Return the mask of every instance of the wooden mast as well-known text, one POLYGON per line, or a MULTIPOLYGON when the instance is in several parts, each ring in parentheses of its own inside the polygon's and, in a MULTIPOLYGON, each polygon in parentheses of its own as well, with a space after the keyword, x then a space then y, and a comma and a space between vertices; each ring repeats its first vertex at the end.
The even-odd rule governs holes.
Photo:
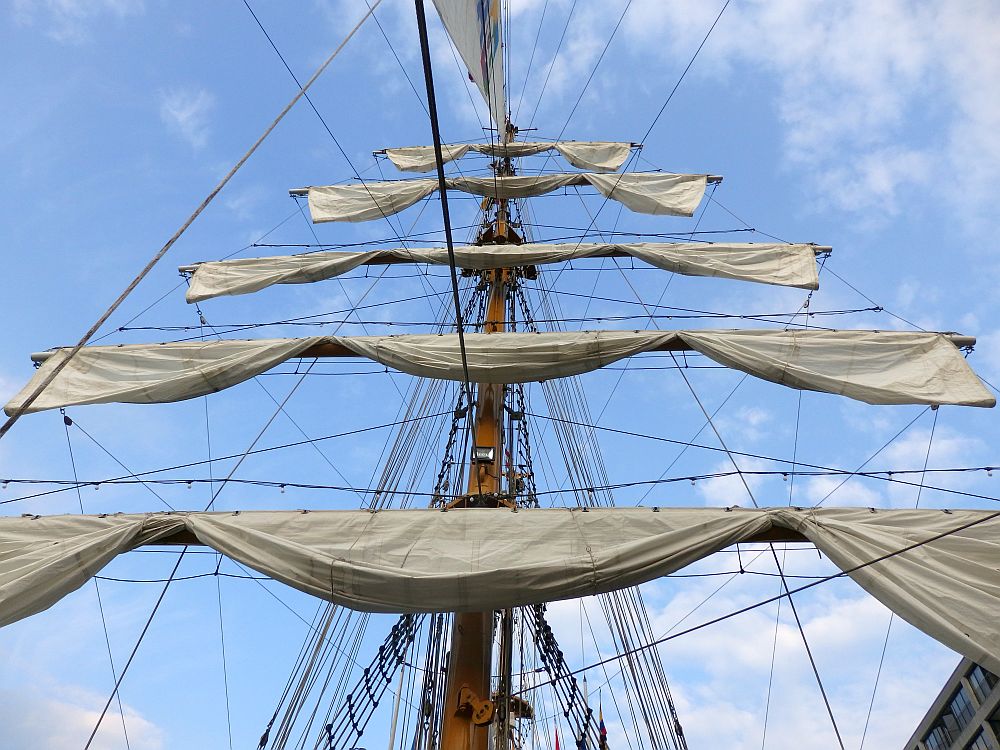
MULTIPOLYGON (((454 615, 446 684, 440 749, 445 750, 488 750, 490 733, 498 711, 491 697, 490 684, 494 623, 494 612, 462 612, 454 615)), ((503 417, 507 385, 502 384, 478 384, 477 389, 473 452, 468 465, 468 494, 452 503, 450 508, 514 506, 514 500, 502 496, 502 480, 504 473, 503 417)), ((514 269, 503 268, 486 272, 489 294, 483 330, 487 334, 505 331, 507 315, 507 291, 514 269)), ((520 244, 521 238, 509 228, 507 200, 493 200, 496 210, 495 220, 483 229, 477 244, 520 244)), ((514 174, 510 160, 499 156, 494 166, 498 175, 514 174)), ((514 131, 508 123, 501 142, 509 142, 514 131)), ((506 739, 498 737, 496 748, 506 747, 506 739)), ((506 715, 505 707, 500 707, 501 714, 506 715)))

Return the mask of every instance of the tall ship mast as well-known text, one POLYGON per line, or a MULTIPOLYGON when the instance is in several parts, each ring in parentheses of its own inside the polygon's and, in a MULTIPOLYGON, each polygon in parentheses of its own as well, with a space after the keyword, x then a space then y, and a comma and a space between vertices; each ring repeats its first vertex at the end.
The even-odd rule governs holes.
MULTIPOLYGON (((121 730, 126 747, 130 717, 121 697, 125 676, 182 566, 197 555, 212 556, 216 587, 222 570, 262 588, 275 581, 319 602, 288 670, 267 688, 268 711, 253 729, 257 749, 524 750, 555 747, 696 750, 685 731, 686 696, 679 700, 664 643, 712 624, 681 621, 665 631, 649 604, 649 584, 724 555, 735 558, 734 577, 766 563, 776 595, 719 617, 719 622, 764 607, 786 607, 815 683, 818 718, 841 748, 845 738, 795 603, 821 584, 850 579, 902 621, 1000 673, 997 570, 1000 518, 995 510, 959 505, 946 510, 919 507, 928 474, 905 466, 880 478, 917 492, 915 504, 891 509, 782 502, 755 492, 758 475, 786 482, 802 475, 845 480, 864 471, 735 451, 690 378, 701 367, 804 393, 826 393, 878 409, 915 404, 936 417, 939 407, 993 408, 995 397, 966 361, 977 340, 964 332, 826 327, 809 306, 833 247, 819 242, 738 241, 699 232, 700 216, 724 178, 709 169, 694 173, 638 169, 643 142, 543 139, 512 112, 505 68, 507 10, 499 0, 434 0, 433 6, 489 118, 486 139, 457 143, 442 136, 424 3, 415 0, 418 38, 429 141, 421 145, 372 144, 376 165, 405 175, 290 188, 290 195, 316 228, 308 248, 180 264, 185 299, 200 321, 168 341, 91 342, 34 352, 35 373, 5 405, 9 426, 38 412, 58 413, 73 460, 73 481, 35 483, 78 494, 80 513, 35 512, 31 487, 10 502, 20 513, 0 516, 0 627, 26 620, 88 585, 99 591, 116 559, 150 551, 176 561, 124 661, 107 643, 115 683, 83 746, 121 730), (335 484, 246 477, 247 486, 281 496, 324 490, 336 503, 221 507, 218 494, 242 481, 243 460, 272 449, 259 442, 273 420, 295 392, 273 399, 273 415, 245 450, 196 464, 146 471, 120 464, 123 473, 91 478, 72 453, 81 413, 127 403, 130 415, 180 402, 205 403, 205 422, 214 395, 278 372, 305 379, 346 363, 392 376, 401 406, 381 456, 368 458, 370 486, 352 485, 320 448, 317 453, 340 477, 335 484), (671 465, 640 473, 647 494, 621 505, 615 495, 631 483, 611 481, 599 443, 606 401, 597 416, 581 379, 630 367, 644 357, 679 375, 679 389, 664 400, 692 403, 702 427, 690 441, 661 438, 681 449, 712 449, 723 463, 716 471, 671 475, 671 465), (263 302, 284 285, 333 285, 356 274, 384 286, 398 272, 409 290, 421 283, 435 319, 398 334, 406 319, 364 320, 364 298, 351 300, 347 314, 314 336, 242 337, 253 325, 214 326, 204 312, 242 297, 263 302), (792 314, 728 316, 642 300, 628 274, 638 268, 657 274, 801 290, 806 300, 792 314), (635 294, 640 314, 565 317, 554 281, 569 268, 603 268, 608 263, 635 294), (82 490, 123 485, 155 493, 159 482, 209 488, 208 501, 141 512, 85 512, 82 490), (535 198, 587 194, 601 202, 566 239, 537 217, 535 198), (627 214, 686 219, 684 230, 632 234, 598 227, 606 205, 627 214), (364 222, 389 226, 397 237, 358 249, 322 241, 318 233, 364 222), (715 508, 674 502, 676 487, 731 480, 733 500, 715 508), (400 217, 440 210, 440 230, 423 240, 397 228, 400 217), (793 576, 789 556, 813 549, 834 572, 793 576), (448 203, 478 207, 462 243, 448 203)), ((274 326, 283 334, 305 317, 274 326)), ((296 82, 302 99, 314 79, 296 82)), ((230 744, 235 735, 226 697, 230 744)))

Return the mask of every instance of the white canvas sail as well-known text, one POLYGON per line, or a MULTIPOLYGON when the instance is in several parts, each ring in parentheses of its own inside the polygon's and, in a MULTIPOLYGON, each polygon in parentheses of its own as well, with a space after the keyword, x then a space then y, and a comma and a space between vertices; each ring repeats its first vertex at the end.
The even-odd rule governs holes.
MULTIPOLYGON (((664 270, 686 275, 722 278, 810 289, 818 289, 816 246, 805 244, 749 243, 578 243, 556 244, 537 243, 520 245, 459 246, 454 249, 456 263, 460 268, 487 270, 505 267, 548 264, 588 258, 622 255, 632 257, 664 270)), ((331 251, 282 256, 225 260, 182 267, 183 272, 192 274, 186 294, 187 301, 193 303, 220 296, 252 293, 277 284, 297 284, 317 282, 344 274, 362 265, 404 262, 449 265, 448 252, 443 248, 394 248, 361 252, 331 251)))
POLYGON ((448 33, 487 105, 493 121, 501 131, 506 126, 506 101, 500 0, 434 0, 434 4, 448 33))
MULTIPOLYGON (((500 157, 519 158, 554 150, 561 154, 570 164, 580 169, 597 172, 614 172, 622 166, 631 152, 632 144, 628 142, 591 142, 571 141, 549 142, 522 142, 515 141, 506 143, 478 144, 447 144, 442 146, 442 156, 445 163, 460 159, 471 151, 500 157)), ((386 148, 384 154, 400 171, 417 172, 430 172, 436 168, 435 152, 433 146, 415 146, 411 147, 386 148)))
MULTIPOLYGON (((708 175, 656 173, 599 174, 595 173, 563 173, 555 174, 490 177, 450 177, 445 180, 447 188, 486 197, 505 199, 535 197, 566 187, 592 185, 607 198, 618 201, 634 211, 654 215, 691 216, 702 200, 708 179, 708 175)), ((350 222, 367 221, 386 217, 402 211, 438 190, 438 182, 434 178, 312 187, 290 191, 294 194, 307 194, 312 220, 317 223, 343 221, 350 222)))
MULTIPOLYGON (((97 403, 161 403, 202 396, 249 379, 292 357, 324 355, 323 345, 332 356, 361 356, 415 376, 462 381, 467 364, 470 379, 482 383, 511 383, 539 381, 585 373, 639 353, 653 351, 697 351, 715 362, 788 387, 842 395, 873 404, 950 404, 991 407, 997 403, 947 335, 933 333, 885 331, 753 330, 645 331, 603 331, 465 334, 466 363, 462 359, 458 335, 345 336, 84 347, 32 404, 29 411, 97 403)), ((69 351, 61 348, 47 357, 30 382, 4 407, 11 414, 69 351)))
POLYGON ((791 509, 653 508, 598 508, 590 509, 471 509, 446 513, 430 510, 198 513, 0 518, 0 626, 47 608, 94 576, 114 557, 142 545, 160 543, 203 544, 247 566, 305 592, 361 611, 389 612, 486 611, 601 593, 639 584, 669 574, 736 543, 753 541, 768 531, 801 534, 875 598, 922 631, 989 668, 1000 673, 1000 583, 995 566, 1000 553, 1000 520, 995 512, 848 508, 791 509))
POLYGON ((308 188, 309 209, 314 222, 344 221, 349 222, 369 221, 388 217, 406 209, 438 191, 438 181, 433 179, 422 179, 386 182, 371 182, 308 188))

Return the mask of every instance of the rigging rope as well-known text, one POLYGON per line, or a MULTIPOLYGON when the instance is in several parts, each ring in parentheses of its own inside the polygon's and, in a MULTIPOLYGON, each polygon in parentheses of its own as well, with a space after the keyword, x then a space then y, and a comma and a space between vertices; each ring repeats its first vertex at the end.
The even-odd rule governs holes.
MULTIPOLYGON (((218 605, 221 658, 226 715, 227 735, 229 749, 232 750, 233 744, 232 723, 227 660, 221 585, 221 577, 219 573, 223 559, 222 553, 218 553, 214 575, 216 584, 217 601, 218 605)), ((205 422, 207 461, 207 465, 209 476, 209 492, 210 498, 214 491, 214 479, 212 457, 211 424, 210 418, 209 399, 207 395, 203 398, 205 422)), ((204 318, 200 310, 197 311, 200 319, 204 318)), ((214 503, 214 499, 209 507, 211 508, 214 503)))
MULTIPOLYGON (((111 671, 113 680, 117 680, 117 676, 106 618, 98 581, 95 575, 94 585, 111 671)), ((68 452, 74 480, 77 480, 77 469, 69 429, 72 422, 65 414, 65 410, 60 410, 63 417, 63 423, 68 452)), ((120 693, 116 695, 126 749, 130 750, 130 742, 126 725, 126 721, 120 693)), ((81 515, 85 514, 82 495, 78 484, 76 491, 79 508, 81 515)))
POLYGON ((539 25, 529 57, 524 78, 522 82, 522 88, 518 98, 518 103, 513 116, 512 120, 517 120, 524 97, 527 82, 530 76, 531 69, 542 30, 545 16, 549 2, 549 0, 545 0, 539 20, 539 25))
POLYGON ((89 750, 96 736, 112 702, 118 696, 121 683, 134 659, 142 642, 145 637, 175 575, 180 566, 187 549, 186 545, 178 556, 173 568, 161 591, 149 616, 124 666, 115 683, 112 693, 108 698, 97 720, 93 729, 84 746, 84 750, 89 750))
POLYGON ((546 75, 541 88, 532 112, 527 129, 530 130, 537 114, 545 91, 560 51, 572 18, 577 5, 577 0, 573 0, 561 35, 552 59, 547 70, 546 75))
MULTIPOLYGON (((592 81, 597 71, 617 33, 626 15, 632 4, 633 0, 627 1, 607 41, 593 67, 587 79, 556 138, 557 142, 561 140, 570 122, 592 81)), ((552 158, 552 152, 548 151, 542 164, 538 170, 538 174, 542 173, 545 167, 552 158)), ((569 19, 566 21, 568 27, 569 19)), ((546 84, 548 79, 547 75, 546 84)))

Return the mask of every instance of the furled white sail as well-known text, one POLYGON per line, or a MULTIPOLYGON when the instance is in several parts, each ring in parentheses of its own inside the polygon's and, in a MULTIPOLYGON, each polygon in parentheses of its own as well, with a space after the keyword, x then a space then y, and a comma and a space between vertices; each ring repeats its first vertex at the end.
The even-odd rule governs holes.
MULTIPOLYGON (((622 203, 635 212, 659 215, 691 216, 703 197, 707 181, 707 175, 652 173, 630 173, 609 175, 593 173, 563 173, 555 174, 485 177, 450 177, 445 180, 448 189, 501 199, 535 197, 564 187, 592 185, 606 197, 622 203)), ((310 187, 306 191, 313 221, 317 223, 339 221, 357 222, 387 217, 413 205, 438 190, 438 181, 431 179, 420 179, 310 187)))
MULTIPOLYGON (((496 157, 520 158, 554 150, 561 154, 570 164, 580 169, 597 172, 614 172, 622 166, 631 152, 632 144, 628 142, 593 142, 571 141, 549 142, 526 142, 515 141, 506 143, 476 144, 447 144, 442 146, 442 155, 445 163, 460 159, 472 151, 496 157)), ((386 148, 384 153, 400 171, 415 172, 430 172, 436 168, 436 158, 433 146, 386 148)))
POLYGON ((1000 556, 1000 519, 995 511, 873 510, 862 508, 781 509, 666 508, 522 509, 467 509, 444 513, 434 510, 195 513, 0 518, 0 626, 45 609, 78 588, 116 556, 142 545, 160 543, 200 543, 304 592, 359 610, 382 612, 484 611, 598 594, 656 579, 736 543, 801 534, 868 592, 912 625, 993 671, 1000 671, 1000 582, 995 565, 1000 556))
MULTIPOLYGON (((716 362, 794 388, 838 394, 873 404, 951 404, 990 407, 996 402, 948 336, 937 333, 760 329, 752 330, 642 331, 598 331, 531 333, 465 334, 465 346, 470 379, 484 383, 530 382, 582 374, 638 353, 660 350, 687 350, 699 352, 716 362)), ((419 377, 464 380, 464 369, 457 335, 346 336, 84 347, 29 407, 34 411, 79 404, 168 402, 200 396, 242 382, 314 347, 329 346, 335 356, 361 356, 419 377)), ((4 408, 10 415, 70 350, 60 349, 47 358, 31 380, 4 408)))
POLYGON ((484 197, 488 196, 500 199, 527 198, 540 196, 568 186, 584 186, 590 183, 583 174, 562 173, 558 174, 474 177, 461 176, 448 178, 446 184, 448 188, 484 197))
POLYGON ((706 184, 706 178, 692 179, 697 176, 660 173, 626 173, 613 175, 601 174, 588 174, 588 182, 607 198, 618 201, 633 211, 646 214, 691 216, 701 201, 706 184))
POLYGON ((390 216, 400 212, 438 191, 438 181, 434 179, 421 179, 384 182, 370 182, 309 188, 308 193, 309 208, 314 222, 338 221, 357 222, 374 220, 390 216))
MULTIPOLYGON (((588 243, 464 246, 454 248, 458 267, 479 270, 554 263, 587 258, 623 255, 634 257, 661 269, 686 275, 724 278, 810 289, 818 288, 816 247, 807 244, 729 243, 588 243)), ((443 248, 396 248, 361 252, 328 251, 284 256, 234 259, 182 267, 183 271, 192 273, 185 299, 193 303, 220 296, 246 294, 277 284, 296 284, 316 282, 344 274, 362 265, 403 262, 449 265, 448 252, 443 248)))
MULTIPOLYGON (((410 146, 412 147, 385 148, 385 154, 398 170, 408 172, 418 172, 423 173, 433 171, 436 167, 436 158, 434 146, 410 146)), ((462 158, 470 151, 471 144, 442 144, 442 156, 445 164, 462 158)))
POLYGON ((613 172, 620 168, 628 157, 632 147, 631 143, 613 142, 556 142, 554 147, 568 162, 577 168, 599 172, 613 172))
POLYGON ((445 27, 465 65, 471 78, 475 82, 487 105, 492 119, 501 130, 506 126, 506 103, 502 43, 502 30, 500 0, 433 0, 445 27))
MULTIPOLYGON (((105 403, 163 403, 188 399, 231 387, 296 356, 323 338, 306 338, 241 340, 85 347, 68 363, 53 382, 44 390, 28 410, 32 412, 66 405, 105 403)), ((48 357, 28 384, 5 408, 10 415, 53 368, 68 355, 70 349, 57 349, 48 357)))

